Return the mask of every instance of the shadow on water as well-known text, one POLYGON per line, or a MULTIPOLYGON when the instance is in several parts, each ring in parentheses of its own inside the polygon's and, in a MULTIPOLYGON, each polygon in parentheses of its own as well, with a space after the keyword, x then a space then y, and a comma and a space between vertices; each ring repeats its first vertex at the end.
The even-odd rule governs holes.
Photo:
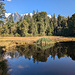
POLYGON ((4 46, 0 46, 0 75, 9 75, 8 70, 7 60, 4 60, 4 54, 5 52, 1 49, 6 48, 4 46))
POLYGON ((73 59, 71 60, 75 60, 75 41, 70 41, 72 42, 63 42, 59 43, 61 44, 63 48, 62 49, 66 51, 68 52, 66 53, 68 57, 69 56, 73 59))
POLYGON ((65 57, 65 56, 69 57, 73 60, 75 60, 75 42, 59 42, 61 43, 57 43, 54 45, 41 46, 35 45, 24 45, 16 46, 14 50, 12 47, 12 50, 10 48, 9 51, 11 50, 12 51, 14 52, 8 52, 6 53, 11 56, 13 59, 15 55, 15 58, 17 58, 21 56, 25 56, 25 59, 29 59, 29 61, 32 57, 33 59, 34 64, 36 61, 39 62, 46 62, 48 57, 51 56, 51 58, 55 59, 55 55, 56 56, 60 59, 61 57, 65 57))

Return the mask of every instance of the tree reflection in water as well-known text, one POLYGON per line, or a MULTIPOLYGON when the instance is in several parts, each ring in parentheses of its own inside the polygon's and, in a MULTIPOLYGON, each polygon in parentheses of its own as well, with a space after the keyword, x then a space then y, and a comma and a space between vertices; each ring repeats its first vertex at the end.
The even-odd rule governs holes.
POLYGON ((27 59, 31 60, 32 57, 33 59, 34 64, 36 61, 39 62, 46 62, 48 57, 51 55, 51 58, 55 59, 55 55, 56 56, 60 59, 62 57, 66 57, 64 56, 71 57, 73 61, 74 59, 75 61, 75 42, 63 42, 65 43, 62 42, 60 43, 56 43, 53 47, 50 45, 49 44, 47 48, 47 46, 45 47, 40 47, 42 46, 38 47, 37 45, 24 45, 16 46, 13 50, 13 48, 10 50, 14 52, 7 52, 6 55, 8 55, 12 57, 13 58, 17 58, 21 56, 25 56, 25 59, 27 59))
POLYGON ((4 51, 1 49, 5 47, 0 47, 0 75, 9 75, 8 70, 7 60, 4 60, 4 51))

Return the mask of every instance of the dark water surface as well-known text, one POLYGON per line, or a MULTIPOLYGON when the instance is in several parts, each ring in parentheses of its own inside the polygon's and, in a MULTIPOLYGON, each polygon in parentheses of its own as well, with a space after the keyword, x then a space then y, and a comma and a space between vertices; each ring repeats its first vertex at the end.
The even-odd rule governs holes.
MULTIPOLYGON (((11 51, 9 52, 4 52, 6 53, 0 52, 0 75, 75 75, 75 42, 65 42, 63 43, 58 43, 54 45, 43 46, 35 45, 25 45, 17 46, 11 49, 12 48, 8 49, 11 51)), ((0 49, 2 48, 1 46, 0 49)))

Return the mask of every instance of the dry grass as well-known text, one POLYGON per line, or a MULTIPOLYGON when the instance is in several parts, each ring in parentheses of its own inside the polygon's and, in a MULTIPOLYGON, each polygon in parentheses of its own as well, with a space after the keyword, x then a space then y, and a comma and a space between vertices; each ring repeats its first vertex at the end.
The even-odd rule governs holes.
POLYGON ((41 37, 0 37, 0 46, 5 46, 6 48, 11 47, 15 46, 13 45, 22 44, 34 44, 34 41, 35 43, 38 39, 43 38, 49 38, 55 42, 59 42, 68 41, 75 41, 75 38, 70 37, 66 37, 54 36, 43 36, 41 37))
POLYGON ((66 37, 54 36, 44 36, 40 37, 0 37, 0 41, 23 41, 27 42, 28 41, 32 41, 30 42, 38 40, 40 38, 49 38, 55 41, 75 41, 75 38, 70 37, 66 37))

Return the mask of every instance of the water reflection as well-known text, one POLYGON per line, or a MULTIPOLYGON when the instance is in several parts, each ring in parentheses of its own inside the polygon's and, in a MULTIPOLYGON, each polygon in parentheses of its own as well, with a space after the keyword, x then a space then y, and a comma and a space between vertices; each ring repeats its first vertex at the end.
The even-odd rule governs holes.
POLYGON ((4 47, 0 47, 0 75, 9 75, 8 70, 7 60, 4 60, 4 51, 2 51, 2 48, 4 48, 4 47))
POLYGON ((75 65, 74 67, 75 63, 75 42, 66 42, 62 43, 57 43, 54 45, 38 46, 40 45, 22 45, 11 48, 9 48, 8 52, 1 51, 3 50, 1 49, 5 47, 0 47, 0 75, 10 75, 8 74, 13 75, 75 75, 75 65), (39 64, 36 63, 40 62, 39 63, 39 64), (68 58, 65 58, 66 57, 68 58))
POLYGON ((45 47, 43 47, 36 45, 23 45, 17 46, 13 49, 12 47, 11 51, 13 52, 6 52, 5 55, 4 59, 10 58, 14 58, 18 59, 20 56, 24 56, 26 60, 27 59, 31 60, 32 57, 33 59, 34 64, 36 61, 39 62, 46 62, 48 57, 51 56, 51 58, 55 59, 55 55, 56 56, 60 59, 61 57, 65 57, 65 56, 69 57, 73 60, 75 60, 75 42, 65 42, 63 43, 57 43, 53 46, 54 45, 49 45, 45 47))

